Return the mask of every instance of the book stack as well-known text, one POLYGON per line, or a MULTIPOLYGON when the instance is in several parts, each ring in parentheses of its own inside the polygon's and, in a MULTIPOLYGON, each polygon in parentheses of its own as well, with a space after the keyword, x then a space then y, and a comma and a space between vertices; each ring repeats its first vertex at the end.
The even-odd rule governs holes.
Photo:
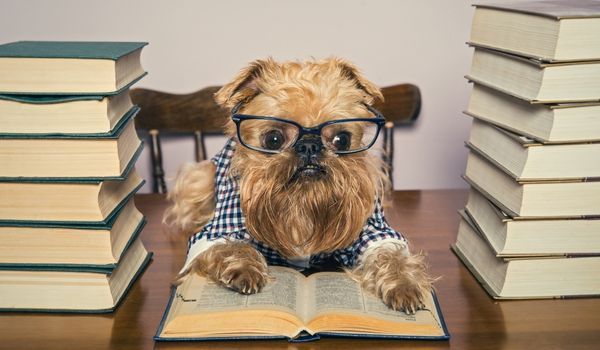
POLYGON ((129 87, 145 75, 140 62, 140 52, 147 43, 73 42, 15 42, 0 46, 0 311, 47 311, 108 312, 114 310, 151 258, 139 238, 146 219, 135 207, 133 196, 143 183, 133 167, 142 148, 132 120, 140 108, 132 105, 128 92, 129 87))
POLYGON ((600 295, 600 1, 540 1, 530 2, 476 5, 470 41, 474 51, 471 71, 466 78, 474 84, 466 114, 474 118, 467 144, 470 151, 464 177, 471 187, 467 204, 463 211, 456 243, 451 247, 493 298, 551 298, 600 295))

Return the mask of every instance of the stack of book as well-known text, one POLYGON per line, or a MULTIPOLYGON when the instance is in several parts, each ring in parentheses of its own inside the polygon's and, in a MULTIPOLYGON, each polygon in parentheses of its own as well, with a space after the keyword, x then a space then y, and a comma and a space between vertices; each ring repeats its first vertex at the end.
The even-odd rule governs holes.
POLYGON ((470 135, 466 144, 470 151, 464 178, 471 186, 468 201, 463 211, 456 243, 451 247, 490 294, 496 298, 550 298, 600 295, 600 1, 541 1, 530 2, 476 5, 470 41, 474 51, 471 71, 466 78, 474 84, 466 114, 474 118, 470 135))
POLYGON ((145 75, 140 62, 140 52, 147 43, 73 42, 15 42, 0 46, 0 310, 107 312, 116 307, 151 258, 138 236, 146 221, 134 205, 133 196, 144 182, 135 172, 135 162, 143 147, 134 127, 133 119, 139 108, 132 105, 128 92, 129 87, 145 75))

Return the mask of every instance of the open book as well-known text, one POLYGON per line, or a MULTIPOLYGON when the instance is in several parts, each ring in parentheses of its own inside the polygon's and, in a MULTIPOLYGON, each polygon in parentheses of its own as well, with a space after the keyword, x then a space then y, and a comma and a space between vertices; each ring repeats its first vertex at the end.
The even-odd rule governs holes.
POLYGON ((433 293, 425 299, 425 308, 412 315, 390 309, 379 299, 365 291, 344 272, 320 272, 307 277, 293 269, 281 267, 270 267, 270 274, 273 278, 261 292, 253 295, 243 295, 225 288, 195 274, 189 275, 183 283, 174 290, 154 340, 167 341, 213 340, 221 339, 286 338, 293 340, 317 339, 321 336, 347 336, 446 340, 449 336, 438 303, 433 293))

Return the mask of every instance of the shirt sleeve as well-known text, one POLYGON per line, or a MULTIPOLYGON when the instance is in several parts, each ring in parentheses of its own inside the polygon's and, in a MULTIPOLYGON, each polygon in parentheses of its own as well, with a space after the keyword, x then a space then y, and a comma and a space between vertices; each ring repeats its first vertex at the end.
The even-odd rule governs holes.
POLYGON ((350 247, 334 252, 334 257, 342 266, 350 268, 361 262, 362 257, 371 249, 384 244, 396 244, 402 249, 404 254, 408 255, 408 243, 401 233, 390 227, 385 218, 381 202, 377 198, 374 211, 363 228, 359 237, 353 243, 350 247))

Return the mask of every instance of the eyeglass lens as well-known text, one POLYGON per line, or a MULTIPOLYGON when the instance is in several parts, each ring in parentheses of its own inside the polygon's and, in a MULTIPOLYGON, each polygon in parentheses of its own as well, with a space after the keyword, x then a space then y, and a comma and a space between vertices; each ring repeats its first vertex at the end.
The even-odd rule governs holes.
MULTIPOLYGON (((241 141, 245 144, 253 148, 270 152, 278 152, 290 147, 296 142, 300 134, 300 130, 296 125, 282 121, 253 119, 245 119, 238 124, 241 141)), ((376 123, 365 121, 343 121, 326 125, 321 130, 321 136, 323 144, 328 148, 334 152, 350 152, 367 148, 372 144, 377 136, 378 127, 376 123)))

